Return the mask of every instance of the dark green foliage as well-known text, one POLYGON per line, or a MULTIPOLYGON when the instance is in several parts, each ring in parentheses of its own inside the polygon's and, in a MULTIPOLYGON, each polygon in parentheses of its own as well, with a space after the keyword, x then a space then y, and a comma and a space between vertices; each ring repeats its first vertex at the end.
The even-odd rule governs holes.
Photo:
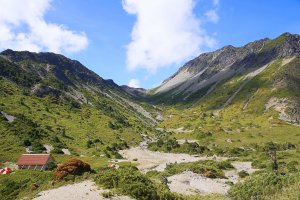
POLYGON ((261 148, 262 150, 267 151, 270 149, 274 149, 278 151, 288 150, 295 149, 296 147, 296 145, 289 142, 290 143, 279 143, 269 142, 267 143, 263 146, 261 148))
POLYGON ((35 83, 41 80, 40 79, 38 76, 31 74, 27 72, 17 65, 8 61, 1 57, 0 58, 0 76, 4 77, 15 82, 21 86, 24 87, 30 87, 35 83))
POLYGON ((68 104, 71 110, 72 109, 80 109, 81 107, 80 103, 74 100, 74 99, 68 98, 70 99, 67 99, 68 104))
POLYGON ((112 152, 111 154, 113 155, 115 159, 124 159, 122 155, 117 152, 112 152))
POLYGON ((61 80, 60 80, 53 76, 48 76, 48 77, 42 80, 42 84, 46 86, 51 86, 59 90, 62 90, 67 91, 68 88, 65 83, 61 80))
POLYGON ((53 178, 52 172, 50 172, 44 171, 44 172, 32 170, 20 170, 7 176, 0 176, 0 199, 3 200, 13 200, 18 199, 22 196, 21 193, 25 194, 29 195, 28 194, 32 193, 31 188, 32 184, 35 184, 40 186, 49 184, 49 183, 53 178))
POLYGON ((137 199, 152 200, 159 199, 155 186, 147 177, 143 175, 134 167, 122 167, 117 170, 115 169, 102 169, 96 177, 95 180, 97 184, 108 189, 115 189, 119 192, 123 194, 129 195, 137 199))
POLYGON ((47 136, 47 131, 43 128, 37 123, 26 117, 24 115, 18 114, 17 116, 16 114, 16 118, 13 123, 7 125, 7 127, 12 133, 20 138, 20 139, 32 141, 35 140, 39 140, 46 136, 47 136))
POLYGON ((51 153, 58 154, 64 154, 64 153, 61 148, 59 148, 55 147, 52 151, 51 149, 51 153))
POLYGON ((266 197, 270 195, 272 195, 279 191, 283 188, 293 183, 297 180, 297 176, 285 175, 279 175, 275 173, 271 172, 267 172, 263 173, 257 174, 245 180, 244 182, 236 184, 231 188, 229 192, 230 196, 234 199, 248 200, 249 199, 262 199, 262 197, 266 197))
POLYGON ((191 163, 187 163, 173 164, 168 165, 166 169, 166 176, 175 175, 173 174, 178 174, 184 171, 191 171, 195 173, 203 175, 210 178, 224 178, 224 173, 222 170, 232 169, 233 167, 229 161, 215 162, 217 161, 208 160, 206 161, 199 161, 191 163))
POLYGON ((245 152, 245 150, 241 148, 233 148, 229 150, 229 155, 236 156, 240 156, 244 154, 245 152))
POLYGON ((249 174, 249 173, 243 170, 239 172, 238 173, 238 174, 240 178, 244 178, 250 175, 249 174))
POLYGON ((149 149, 154 150, 162 150, 166 152, 170 152, 175 149, 180 147, 180 146, 176 140, 176 138, 168 139, 170 138, 166 138, 164 139, 160 139, 156 142, 150 143, 148 145, 149 149))
POLYGON ((129 127, 132 125, 128 122, 128 118, 118 110, 112 107, 111 102, 107 100, 101 100, 103 101, 96 102, 96 108, 102 110, 105 114, 109 116, 115 120, 114 122, 110 121, 109 120, 108 127, 115 130, 127 127, 129 127))
POLYGON ((23 146, 31 146, 31 141, 28 139, 24 139, 23 142, 23 146))
POLYGON ((194 142, 187 142, 187 141, 181 145, 179 145, 176 139, 177 138, 168 139, 170 138, 161 138, 155 142, 149 143, 148 146, 150 150, 157 151, 169 152, 180 153, 199 154, 201 154, 205 152, 208 152, 209 150, 207 147, 199 145, 198 143, 194 142))
POLYGON ((88 139, 86 143, 86 147, 89 148, 91 148, 93 144, 93 141, 90 139, 88 139))
POLYGON ((205 146, 200 146, 198 143, 194 142, 188 143, 190 142, 185 142, 184 144, 180 145, 180 149, 183 149, 180 151, 185 152, 191 154, 201 154, 208 151, 210 150, 205 146), (187 150, 184 150, 185 149, 187 150))
POLYGON ((107 158, 111 158, 111 156, 107 150, 104 150, 104 153, 107 158))
POLYGON ((28 179, 27 180, 23 180, 19 182, 17 182, 12 180, 6 179, 8 180, 4 180, 5 184, 5 186, 1 188, 0 193, 0 199, 5 200, 14 200, 18 196, 21 191, 25 189, 27 185, 28 179))
POLYGON ((46 150, 45 147, 38 141, 36 140, 32 142, 32 151, 35 153, 42 153, 46 150))
POLYGON ((63 154, 65 153, 61 150, 64 148, 67 148, 65 144, 62 142, 61 141, 57 136, 54 136, 53 139, 53 145, 54 149, 50 152, 52 153, 59 154, 63 154))
POLYGON ((117 159, 123 159, 123 157, 117 152, 120 150, 126 149, 129 148, 128 144, 125 142, 121 142, 119 143, 114 143, 111 145, 107 146, 105 152, 104 150, 104 154, 105 154, 107 158, 111 158, 111 156, 112 156, 117 159))
POLYGON ((208 85, 202 88, 196 92, 189 96, 189 101, 193 101, 201 99, 202 97, 206 95, 210 88, 214 86, 213 85, 217 84, 215 82, 213 83, 208 85))
POLYGON ((49 162, 47 168, 47 170, 51 171, 54 170, 57 166, 58 165, 54 162, 49 162))

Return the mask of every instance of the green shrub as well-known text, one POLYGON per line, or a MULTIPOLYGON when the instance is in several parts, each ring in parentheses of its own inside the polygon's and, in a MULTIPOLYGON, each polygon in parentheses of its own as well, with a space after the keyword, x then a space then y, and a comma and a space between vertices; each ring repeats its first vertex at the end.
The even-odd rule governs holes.
POLYGON ((150 143, 148 144, 148 148, 153 151, 160 151, 167 152, 180 153, 197 154, 201 154, 205 152, 207 152, 210 150, 205 146, 200 146, 198 143, 194 142, 186 142, 180 145, 178 143, 176 139, 176 138, 169 139, 167 136, 165 139, 160 138, 160 139, 155 142, 150 143))
POLYGON ((175 175, 173 174, 178 174, 184 171, 191 171, 195 173, 203 175, 210 178, 223 178, 224 174, 223 170, 230 169, 234 168, 233 167, 230 163, 229 161, 216 162, 216 161, 211 160, 208 160, 204 161, 200 161, 189 163, 171 164, 167 166, 165 174, 168 176, 175 175))
POLYGON ((114 196, 114 194, 110 191, 106 192, 103 192, 102 195, 104 198, 110 198, 114 196))
POLYGON ((249 173, 243 170, 239 172, 238 173, 238 174, 240 178, 244 178, 250 175, 249 174, 249 173))
POLYGON ((52 172, 43 171, 29 170, 18 170, 16 172, 6 176, 0 176, 0 199, 3 200, 11 200, 18 199, 25 194, 26 195, 31 194, 32 185, 34 184, 39 186, 39 188, 43 188, 42 186, 48 185, 51 180, 53 180, 53 177, 52 172))
POLYGON ((49 164, 48 162, 47 170, 50 171, 54 170, 57 166, 58 165, 54 162, 50 162, 49 164))
POLYGON ((36 153, 41 153, 45 151, 46 149, 39 141, 36 141, 32 142, 32 151, 36 153))
POLYGON ((64 151, 63 153, 62 149, 55 147, 52 151, 51 149, 51 153, 58 154, 64 154, 64 151))
POLYGON ((233 169, 234 168, 230 161, 226 161, 228 160, 224 161, 218 162, 216 164, 218 168, 224 170, 229 169, 233 169))
POLYGON ((236 184, 229 190, 229 193, 233 200, 234 199, 239 199, 243 200, 254 199, 263 199, 269 196, 270 195, 282 190, 282 189, 290 184, 295 182, 298 179, 294 176, 284 175, 277 175, 276 173, 272 172, 263 172, 265 173, 260 173, 246 179, 245 180, 244 182, 236 184))
POLYGON ((147 177, 140 173, 136 167, 130 167, 122 167, 117 170, 109 168, 110 169, 102 169, 99 174, 95 178, 96 183, 107 189, 116 189, 120 193, 124 194, 129 195, 137 199, 143 199, 147 200, 158 199, 158 195, 155 187, 153 183, 147 177))

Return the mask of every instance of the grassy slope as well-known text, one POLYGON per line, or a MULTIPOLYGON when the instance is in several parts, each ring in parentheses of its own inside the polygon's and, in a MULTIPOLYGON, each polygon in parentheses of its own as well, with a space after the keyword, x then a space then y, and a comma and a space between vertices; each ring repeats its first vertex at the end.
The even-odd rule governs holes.
MULTIPOLYGON (((200 145, 204 145, 212 149, 216 148, 229 151, 235 148, 246 147, 261 147, 270 141, 280 144, 292 143, 297 147, 292 150, 286 150, 282 149, 277 151, 277 156, 280 170, 285 173, 293 173, 294 166, 292 170, 289 165, 294 165, 296 171, 300 169, 299 161, 300 157, 300 127, 288 123, 278 119, 279 113, 273 109, 265 111, 265 105, 271 97, 286 98, 298 103, 300 98, 299 87, 299 69, 295 68, 299 65, 300 59, 298 58, 286 65, 282 65, 282 61, 278 60, 272 63, 267 69, 247 83, 230 104, 220 112, 218 117, 214 115, 214 112, 223 105, 239 86, 242 82, 242 77, 238 76, 234 77, 219 84, 213 92, 199 102, 193 101, 183 103, 173 106, 165 107, 163 116, 167 116, 165 121, 159 124, 160 127, 167 129, 174 129, 182 127, 193 132, 177 133, 170 135, 179 139, 198 139, 200 145), (275 85, 275 80, 287 78, 284 84, 275 85), (248 101, 248 105, 245 106, 248 101)), ((294 183, 288 184, 282 187, 274 186, 270 186, 272 189, 270 194, 264 194, 258 199, 280 199, 299 198, 299 180, 294 183), (287 190, 289 194, 282 192, 287 190)), ((271 165, 270 159, 264 150, 256 150, 258 151, 239 154, 239 160, 248 160, 253 162, 254 166, 259 167, 267 167, 268 171, 271 165)), ((241 196, 245 191, 248 195, 252 194, 247 189, 243 190, 244 185, 239 188, 241 196)), ((253 183, 256 183, 254 179, 253 183)))
MULTIPOLYGON (((112 115, 113 111, 107 111, 103 109, 87 105, 81 105, 81 108, 73 108, 65 102, 56 102, 50 97, 40 98, 33 96, 24 95, 24 91, 13 83, 1 78, 0 83, 2 89, 0 97, 0 110, 18 117, 11 125, 1 115, 0 122, 1 144, 0 161, 15 161, 24 150, 21 144, 24 139, 30 137, 30 131, 32 130, 27 127, 20 127, 16 129, 12 128, 19 119, 19 114, 36 123, 43 132, 43 136, 39 139, 42 144, 50 143, 52 145, 56 143, 54 139, 56 136, 64 147, 70 149, 73 154, 78 155, 94 155, 99 156, 107 145, 124 141, 131 145, 137 145, 141 140, 140 133, 152 131, 150 127, 141 125, 140 121, 136 118, 128 111, 117 104, 108 98, 104 97, 97 97, 97 102, 105 102, 105 105, 110 105, 119 116, 124 116, 126 121, 130 125, 120 125, 121 127, 114 129, 108 126, 108 122, 117 123, 114 115, 112 115), (87 140, 101 140, 99 144, 87 148, 87 140), (28 129, 27 133, 21 133, 17 130, 28 129)), ((20 121, 18 126, 24 126, 24 122, 20 121)))
MULTIPOLYGON (((212 113, 223 104, 238 87, 241 82, 241 77, 236 77, 221 84, 208 96, 196 105, 192 106, 194 102, 164 108, 164 116, 173 115, 159 125, 168 129, 183 127, 194 131, 190 133, 179 133, 174 136, 179 139, 199 139, 200 143, 209 147, 216 146, 220 148, 232 148, 256 144, 260 145, 270 141, 281 143, 291 142, 296 145, 296 149, 278 151, 278 159, 281 167, 285 164, 299 160, 300 131, 298 127, 290 125, 278 119, 278 113, 273 110, 265 112, 265 104, 271 96, 299 98, 299 93, 295 92, 287 87, 272 91, 273 78, 283 71, 287 71, 294 67, 292 63, 286 66, 281 66, 280 60, 267 68, 264 72, 248 83, 229 106, 222 110, 219 117, 214 117, 212 113), (253 96, 247 108, 243 110, 245 103, 252 96, 253 96), (206 132, 211 132, 212 136, 205 136, 206 132), (232 143, 226 142, 229 138, 232 143)), ((91 97, 98 102, 104 102, 117 110, 119 114, 126 117, 130 125, 115 130, 109 127, 107 123, 116 121, 115 117, 102 108, 85 105, 81 105, 81 108, 75 108, 64 102, 58 102, 49 97, 41 98, 26 95, 23 89, 9 81, 1 79, 0 109, 14 116, 22 115, 39 125, 38 130, 43 130, 44 136, 40 138, 41 143, 55 143, 55 137, 76 156, 82 154, 87 156, 81 158, 91 164, 93 168, 102 167, 107 163, 107 158, 100 157, 107 145, 124 141, 131 145, 137 144, 141 139, 140 133, 153 132, 150 128, 144 126, 128 111, 109 99, 101 96, 91 97), (104 142, 87 148, 87 141, 98 139, 104 142), (63 128, 66 133, 61 133, 63 128)), ((21 142, 25 137, 12 129, 13 125, 0 118, 1 147, 0 161, 15 161, 24 150, 21 142)), ((11 178, 23 181, 29 176, 37 176, 44 180, 41 188, 49 188, 50 173, 36 174, 40 172, 18 172, 11 178)), ((258 161, 263 164, 270 165, 268 158, 264 152, 254 152, 254 153, 242 155, 240 160, 258 161)), ((284 189, 296 197, 299 193, 295 192, 299 185, 299 181, 284 189)), ((31 184, 38 180, 30 180, 18 196, 23 196, 29 193, 31 184)), ((279 190, 272 190, 275 197, 279 196, 283 199, 288 197, 279 190)), ((73 156, 55 155, 56 160, 60 162, 73 156)), ((8 180, 1 176, 0 181, 0 188, 8 180)), ((186 199, 197 199, 202 197, 186 197, 186 199)), ((219 196, 213 199, 224 198, 219 196)))
POLYGON ((270 66, 262 73, 250 81, 238 94, 230 105, 221 111, 219 117, 213 116, 213 112, 221 106, 238 87, 241 82, 241 77, 235 77, 222 83, 208 96, 196 105, 190 102, 185 105, 180 105, 173 107, 167 107, 164 112, 165 116, 172 116, 160 124, 161 127, 170 128, 175 128, 184 127, 190 130, 196 130, 191 133, 180 133, 175 136, 179 138, 190 139, 198 139, 198 133, 210 131, 214 133, 212 139, 217 143, 221 145, 228 145, 225 141, 227 138, 234 140, 241 139, 229 145, 234 146, 255 142, 263 142, 272 140, 276 141, 287 141, 299 143, 295 138, 300 135, 299 127, 287 124, 287 123, 278 119, 278 113, 272 109, 266 113, 265 109, 265 105, 271 97, 288 97, 295 100, 299 99, 299 94, 293 90, 286 87, 273 90, 273 79, 275 76, 293 65, 281 66, 281 61, 277 61, 270 66), (242 109, 250 97, 252 97, 246 109, 242 109))
MULTIPOLYGON (((265 105, 271 97, 275 96, 280 98, 287 97, 296 101, 299 99, 299 93, 291 88, 293 86, 279 88, 273 91, 273 82, 276 77, 284 72, 293 71, 295 64, 298 64, 299 60, 295 60, 291 63, 282 67, 281 61, 276 61, 263 72, 249 82, 238 94, 230 105, 221 111, 219 118, 213 115, 214 111, 220 107, 238 87, 241 82, 241 77, 235 77, 221 84, 208 96, 196 105, 190 102, 185 105, 179 105, 176 107, 169 107, 164 111, 165 116, 171 116, 159 125, 167 129, 175 129, 181 127, 193 131, 189 133, 177 133, 172 135, 178 139, 198 139, 201 145, 205 145, 211 147, 217 146, 221 149, 228 149, 259 145, 263 145, 268 142, 273 141, 281 144, 286 143, 291 143, 296 145, 296 151, 289 151, 289 156, 284 156, 287 161, 300 159, 297 152, 300 150, 300 127, 292 125, 278 119, 278 112, 274 110, 265 111, 265 105), (245 104, 250 98, 250 101, 247 107, 243 109, 245 104), (213 133, 208 135, 208 132, 213 133)), ((254 157, 259 155, 252 154, 254 157)))

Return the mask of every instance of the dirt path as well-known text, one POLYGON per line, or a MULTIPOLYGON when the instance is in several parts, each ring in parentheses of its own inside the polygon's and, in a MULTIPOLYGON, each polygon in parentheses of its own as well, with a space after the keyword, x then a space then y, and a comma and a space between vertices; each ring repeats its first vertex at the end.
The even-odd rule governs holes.
POLYGON ((231 182, 236 183, 241 180, 239 180, 238 172, 244 170, 250 174, 257 170, 251 167, 251 162, 233 162, 232 164, 235 169, 231 170, 225 171, 225 176, 229 179, 219 179, 221 178, 214 179, 208 178, 198 174, 188 171, 168 177, 168 184, 170 191, 178 193, 187 195, 196 194, 200 194, 204 195, 213 193, 217 193, 225 195, 228 191, 230 189, 230 185, 225 182, 231 182))
POLYGON ((253 169, 251 165, 253 163, 249 162, 232 162, 231 164, 233 165, 235 169, 233 170, 225 171, 225 175, 229 180, 230 181, 234 183, 234 184, 238 182, 239 180, 238 172, 243 171, 245 171, 250 174, 256 171, 257 171, 257 169, 253 169))
POLYGON ((226 194, 230 187, 230 186, 224 183, 228 180, 226 179, 213 179, 207 178, 198 174, 194 173, 190 171, 184 171, 186 172, 169 177, 168 178, 168 184, 170 191, 182 194, 190 195, 195 194, 208 194, 215 193, 226 194))
MULTIPOLYGON (((205 194, 217 193, 225 195, 231 187, 227 182, 237 183, 240 179, 237 173, 244 170, 250 174, 257 170, 251 168, 251 162, 231 162, 235 169, 231 170, 224 171, 225 175, 228 179, 222 178, 214 179, 208 178, 198 174, 188 171, 168 177, 168 186, 171 192, 189 195, 194 194, 205 194)), ((219 157, 215 156, 211 157, 203 157, 193 156, 188 154, 184 154, 166 153, 149 151, 147 148, 147 140, 143 141, 138 148, 136 147, 120 151, 118 152, 125 158, 131 162, 136 162, 138 168, 141 172, 146 173, 153 170, 162 171, 167 167, 167 164, 174 163, 194 162, 201 160, 213 160, 220 161, 229 159, 224 157, 219 157)))
POLYGON ((37 195, 38 197, 34 198, 34 200, 110 200, 131 200, 132 198, 125 196, 117 196, 110 198, 105 198, 100 194, 102 193, 106 191, 107 190, 98 189, 94 182, 88 180, 82 182, 69 185, 60 187, 58 188, 45 191, 42 192, 37 195))
POLYGON ((184 154, 166 153, 149 151, 145 146, 136 147, 125 150, 121 150, 119 153, 130 162, 134 162, 138 163, 137 168, 144 173, 148 172, 153 170, 162 171, 166 168, 167 164, 174 163, 195 162, 195 161, 204 160, 213 160, 211 159, 220 160, 227 160, 227 158, 223 157, 201 157, 193 156, 188 154, 184 154))

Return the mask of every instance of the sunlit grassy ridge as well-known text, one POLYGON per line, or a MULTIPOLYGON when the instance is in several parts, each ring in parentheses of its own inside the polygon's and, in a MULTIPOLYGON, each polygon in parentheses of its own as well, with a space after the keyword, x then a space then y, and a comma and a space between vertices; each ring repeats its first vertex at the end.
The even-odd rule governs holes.
POLYGON ((264 71, 249 81, 228 106, 221 110, 216 115, 216 112, 239 87, 243 81, 243 76, 237 76, 218 84, 214 91, 200 101, 190 101, 179 103, 175 106, 167 106, 164 110, 165 121, 158 125, 167 130, 175 130, 182 127, 188 132, 181 132, 173 133, 169 137, 174 137, 178 139, 191 139, 198 140, 199 145, 211 148, 212 152, 217 154, 224 151, 235 156, 233 152, 240 151, 244 153, 235 154, 242 157, 239 159, 268 163, 268 156, 265 151, 260 152, 258 146, 262 147, 270 142, 281 144, 286 144, 290 143, 295 145, 296 149, 287 151, 278 151, 278 158, 283 162, 295 161, 299 159, 300 135, 300 130, 299 126, 293 125, 279 119, 279 113, 273 109, 266 110, 266 105, 270 98, 274 97, 281 98, 287 98, 294 102, 299 101, 298 82, 294 80, 286 80, 286 83, 281 85, 275 85, 277 79, 282 80, 288 77, 294 77, 300 70, 294 67, 299 65, 299 59, 295 59, 286 65, 282 65, 282 60, 278 60, 269 65, 264 71), (246 153, 242 149, 255 149, 256 153, 251 150, 246 153), (286 74, 285 78, 282 74, 286 74))
MULTIPOLYGON (((295 58, 290 62, 284 65, 284 60, 280 59, 273 61, 265 70, 249 81, 245 85, 225 108, 221 108, 224 104, 240 86, 245 80, 243 75, 236 76, 218 83, 217 87, 208 95, 201 99, 207 90, 198 92, 199 96, 191 98, 186 101, 179 102, 172 105, 161 105, 165 119, 159 126, 169 132, 166 136, 161 137, 163 141, 173 141, 171 138, 197 140, 200 147, 208 147, 203 152, 211 155, 215 154, 220 155, 232 156, 236 159, 242 161, 251 161, 254 168, 264 169, 262 173, 249 177, 246 181, 235 186, 230 191, 230 197, 234 199, 299 199, 299 181, 297 177, 300 169, 299 157, 300 153, 300 127, 295 124, 293 125, 279 118, 279 113, 273 107, 267 110, 266 105, 271 98, 288 99, 289 103, 299 108, 300 96, 299 88, 300 84, 299 73, 300 58, 295 58), (277 145, 277 158, 279 165, 279 173, 284 175, 275 175, 271 170, 272 162, 268 154, 268 145, 277 145), (265 187, 260 187, 264 183, 265 187)), ((199 147, 195 147, 191 148, 192 143, 180 145, 176 144, 170 146, 167 142, 162 144, 154 143, 151 148, 169 152, 184 151, 191 154, 195 149, 199 151, 199 147)), ((277 48, 273 41, 264 48, 277 48)), ((285 110, 289 114, 289 107, 285 110)))
MULTIPOLYGON (((297 60, 292 63, 285 66, 281 66, 281 61, 277 61, 270 65, 267 69, 247 83, 244 88, 240 91, 229 105, 220 112, 219 116, 215 116, 213 113, 220 108, 238 87, 242 81, 242 77, 235 77, 222 83, 209 95, 196 105, 191 102, 180 103, 178 106, 172 106, 166 107, 165 112, 166 120, 160 124, 161 127, 174 128, 184 127, 186 129, 195 131, 191 133, 178 134, 178 138, 182 135, 190 135, 189 138, 196 138, 197 133, 211 131, 217 134, 225 133, 222 135, 233 137, 245 136, 249 134, 261 134, 265 137, 267 142, 269 138, 270 133, 275 140, 278 134, 285 142, 288 136, 293 140, 290 134, 300 134, 297 126, 290 125, 285 122, 278 119, 278 112, 271 109, 266 111, 265 105, 271 97, 277 97, 279 98, 288 97, 296 102, 299 98, 299 93, 292 88, 295 86, 281 87, 275 88, 273 85, 274 80, 282 71, 287 72, 300 60, 297 60), (286 131, 288 134, 281 134, 286 131)), ((216 138, 222 139, 219 134, 216 138)), ((244 142, 251 142, 248 139, 244 142)))
POLYGON ((78 155, 82 154, 99 155, 105 146, 113 143, 125 141, 130 145, 137 145, 141 140, 141 133, 144 133, 152 129, 147 130, 147 126, 140 126, 141 122, 129 112, 108 98, 101 97, 97 97, 97 102, 100 106, 80 105, 79 108, 70 106, 66 102, 53 100, 49 97, 42 98, 24 95, 21 90, 12 83, 3 79, 0 80, 1 88, 1 102, 0 109, 5 112, 16 117, 15 122, 9 123, 1 116, 1 132, 5 138, 1 144, 7 146, 1 158, 6 160, 10 158, 14 160, 24 151, 20 151, 23 140, 30 139, 33 129, 25 124, 26 118, 36 124, 40 130, 40 136, 37 136, 42 145, 47 143, 56 144, 55 138, 56 136, 65 148, 70 148, 70 151, 78 155), (93 144, 88 149, 87 144, 89 140, 93 141, 97 140, 97 144, 93 144), (15 155, 12 157, 7 154, 16 150, 15 155), (12 145, 5 144, 6 141, 12 145), (106 111, 107 107, 111 110, 106 111), (13 127, 17 125, 20 127, 13 127), (100 107, 102 104, 103 108, 100 107))

